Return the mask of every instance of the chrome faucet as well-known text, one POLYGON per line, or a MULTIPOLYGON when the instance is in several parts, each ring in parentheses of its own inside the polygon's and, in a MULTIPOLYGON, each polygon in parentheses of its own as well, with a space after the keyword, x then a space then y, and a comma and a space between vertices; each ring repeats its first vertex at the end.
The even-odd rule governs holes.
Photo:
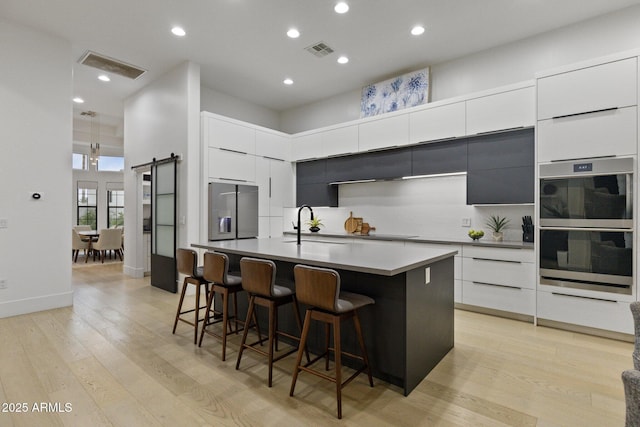
POLYGON ((308 208, 310 212, 311 218, 309 219, 313 220, 314 216, 313 211, 311 207, 305 204, 298 209, 297 220, 297 245, 301 245, 301 212, 304 208, 308 208))

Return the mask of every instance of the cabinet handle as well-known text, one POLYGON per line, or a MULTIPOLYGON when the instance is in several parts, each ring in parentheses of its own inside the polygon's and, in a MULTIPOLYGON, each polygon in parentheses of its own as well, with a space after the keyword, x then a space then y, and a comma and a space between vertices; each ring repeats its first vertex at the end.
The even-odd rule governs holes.
POLYGON ((227 181, 242 182, 249 182, 246 180, 238 179, 234 179, 230 178, 219 177, 218 179, 227 181))
POLYGON ((498 287, 513 289, 522 290, 522 288, 521 287, 506 285, 490 283, 484 282, 472 281, 473 284, 482 285, 484 285, 498 287))
POLYGON ((269 198, 273 197, 272 196, 272 179, 270 176, 269 181, 269 198))
POLYGON ((247 155, 248 153, 240 151, 230 149, 226 148, 219 148, 219 150, 230 152, 238 154, 242 154, 247 155))
POLYGON ((504 128, 505 129, 492 130, 480 132, 475 133, 474 135, 479 135, 477 136, 483 135, 487 135, 500 133, 523 129, 526 127, 524 126, 514 126, 516 127, 504 128))
POLYGON ((476 257, 471 258, 474 260, 481 261, 491 261, 496 262, 511 263, 520 264, 523 262, 519 261, 510 260, 492 259, 476 257))
POLYGON ((586 112, 575 113, 563 115, 555 116, 551 118, 553 119, 558 119, 571 117, 583 115, 599 113, 604 112, 613 111, 618 109, 618 107, 613 107, 609 108, 597 110, 594 110, 586 112))
POLYGON ((591 297, 575 295, 566 294, 562 293, 552 292, 552 295, 569 297, 574 298, 578 298, 592 300, 607 302, 618 304, 618 301, 600 298, 591 297))
POLYGON ((283 162, 285 162, 285 160, 283 159, 273 157, 265 156, 261 156, 266 159, 278 161, 283 162))

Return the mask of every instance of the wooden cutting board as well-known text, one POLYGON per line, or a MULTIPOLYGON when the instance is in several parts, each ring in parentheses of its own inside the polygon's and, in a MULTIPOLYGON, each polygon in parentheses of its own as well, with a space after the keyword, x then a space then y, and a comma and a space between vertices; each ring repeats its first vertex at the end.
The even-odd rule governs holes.
POLYGON ((350 216, 347 219, 344 224, 344 228, 347 233, 354 233, 356 230, 358 225, 357 218, 353 218, 353 212, 350 212, 350 216))

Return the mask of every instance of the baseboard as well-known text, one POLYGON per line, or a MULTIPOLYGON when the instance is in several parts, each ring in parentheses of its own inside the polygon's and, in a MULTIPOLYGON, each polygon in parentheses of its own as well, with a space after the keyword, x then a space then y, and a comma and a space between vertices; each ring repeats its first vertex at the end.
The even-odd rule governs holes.
POLYGON ((15 316, 24 314, 71 306, 73 305, 73 291, 63 293, 36 297, 4 302, 0 303, 0 318, 15 316))
POLYGON ((477 306, 460 303, 455 303, 455 308, 463 310, 477 312, 483 314, 485 314, 517 320, 529 323, 534 323, 534 316, 517 313, 500 310, 477 306))
POLYGON ((128 276, 135 278, 141 278, 145 277, 145 273, 144 268, 137 268, 125 265, 123 267, 123 273, 128 276))
POLYGON ((549 328, 559 329, 606 338, 629 342, 633 343, 635 339, 634 335, 625 333, 601 329, 568 323, 545 319, 539 318, 537 320, 538 326, 551 327, 549 328))

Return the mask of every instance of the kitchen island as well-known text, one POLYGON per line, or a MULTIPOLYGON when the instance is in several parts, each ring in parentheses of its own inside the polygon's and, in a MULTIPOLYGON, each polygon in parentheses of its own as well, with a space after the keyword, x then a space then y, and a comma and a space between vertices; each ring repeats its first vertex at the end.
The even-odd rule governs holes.
MULTIPOLYGON (((191 246, 226 253, 230 259, 231 269, 239 269, 239 261, 244 256, 269 259, 277 263, 277 283, 294 289, 293 268, 297 263, 336 269, 341 274, 341 289, 370 296, 376 301, 374 305, 365 307, 359 311, 373 375, 402 388, 405 395, 409 394, 454 346, 454 307, 453 262, 456 251, 445 249, 397 248, 391 249, 384 245, 314 241, 303 241, 300 246, 291 238, 276 239, 255 239, 208 242, 191 246)), ((342 333, 344 351, 358 353, 357 340, 351 328, 348 324, 342 333)), ((280 310, 279 319, 281 328, 298 334, 293 317, 288 310, 280 310)), ((323 333, 319 328, 310 332, 309 350, 317 353, 324 345, 323 333)))

